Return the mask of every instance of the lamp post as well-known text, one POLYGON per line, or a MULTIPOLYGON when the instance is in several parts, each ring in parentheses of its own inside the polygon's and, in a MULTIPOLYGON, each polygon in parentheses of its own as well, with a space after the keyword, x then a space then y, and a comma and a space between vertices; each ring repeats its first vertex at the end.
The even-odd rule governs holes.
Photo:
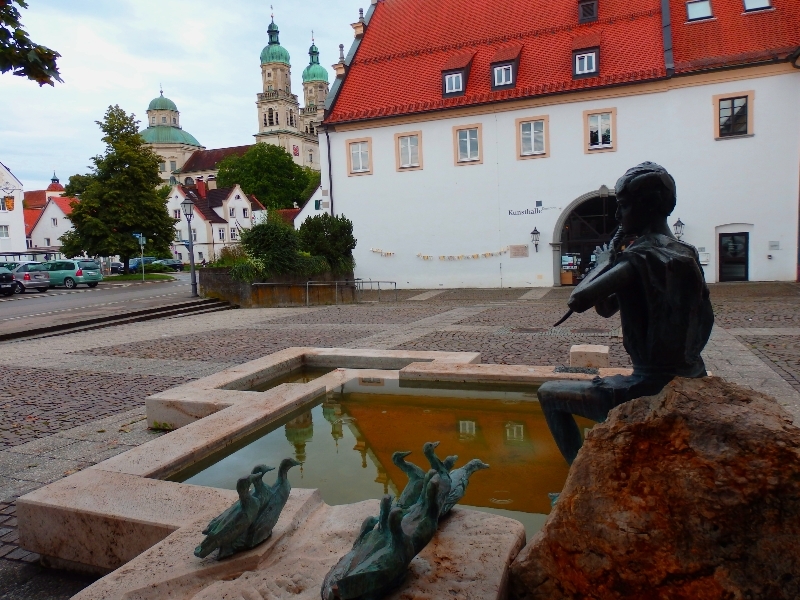
POLYGON ((533 244, 534 242, 536 252, 538 252, 538 246, 540 238, 540 233, 537 228, 533 228, 535 229, 531 232, 531 237, 533 244))
POLYGON ((191 225, 193 214, 194 203, 187 197, 181 204, 182 211, 187 220, 188 228, 189 249, 190 259, 190 275, 191 281, 192 297, 198 297, 193 246, 193 235, 191 225))
POLYGON ((673 225, 673 230, 676 237, 679 241, 682 237, 685 225, 679 218, 673 225))

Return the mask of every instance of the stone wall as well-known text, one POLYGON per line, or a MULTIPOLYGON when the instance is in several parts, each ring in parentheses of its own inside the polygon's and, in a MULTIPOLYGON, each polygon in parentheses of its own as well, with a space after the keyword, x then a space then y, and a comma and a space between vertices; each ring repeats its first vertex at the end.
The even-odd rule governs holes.
POLYGON ((309 305, 353 303, 357 301, 353 273, 337 276, 330 273, 319 274, 311 277, 289 276, 276 277, 269 280, 248 283, 235 280, 231 277, 227 268, 202 268, 197 271, 199 278, 199 290, 201 295, 225 301, 244 308, 305 306, 308 300, 309 305), (329 283, 329 285, 312 285, 307 288, 308 281, 329 283), (335 281, 340 282, 337 288, 335 281))

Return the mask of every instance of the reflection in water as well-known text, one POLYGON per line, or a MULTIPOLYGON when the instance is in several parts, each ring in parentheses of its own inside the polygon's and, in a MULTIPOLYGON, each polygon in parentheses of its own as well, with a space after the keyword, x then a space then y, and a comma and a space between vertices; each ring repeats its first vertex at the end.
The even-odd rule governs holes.
POLYGON ((408 459, 426 470, 430 467, 420 451, 425 441, 441 441, 436 453, 441 457, 458 454, 457 468, 473 458, 479 458, 490 465, 490 469, 478 472, 471 480, 461 505, 518 519, 525 525, 529 537, 540 528, 550 508, 548 493, 562 490, 568 469, 550 435, 538 402, 503 403, 497 400, 427 396, 408 396, 352 393, 329 395, 325 402, 298 416, 186 480, 186 483, 234 489, 237 478, 261 462, 275 467, 282 458, 292 455, 303 463, 302 468, 289 471, 289 479, 294 487, 320 488, 323 499, 332 505, 356 502, 370 498, 380 499, 386 492, 397 496, 407 482, 406 475, 390 460, 394 451, 413 450, 408 459), (324 420, 331 426, 314 429, 314 419, 324 420))

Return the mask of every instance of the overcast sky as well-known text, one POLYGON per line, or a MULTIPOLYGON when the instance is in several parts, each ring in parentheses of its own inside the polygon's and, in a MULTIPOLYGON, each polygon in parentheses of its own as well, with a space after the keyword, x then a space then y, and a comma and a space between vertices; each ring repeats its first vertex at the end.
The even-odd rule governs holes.
MULTIPOLYGON (((97 125, 109 105, 117 104, 143 122, 148 102, 159 94, 159 84, 180 109, 182 127, 208 149, 253 143, 257 129, 256 94, 261 91, 259 55, 268 41, 267 28, 270 21, 270 1, 248 0, 29 0, 29 8, 22 11, 22 22, 31 39, 62 54, 58 62, 64 84, 40 87, 35 82, 8 74, 0 75, 0 159, 22 182, 25 190, 45 189, 54 170, 64 185, 71 174, 88 172, 89 159, 103 150, 97 125)), ((354 39, 351 24, 357 20, 359 7, 368 8, 370 0, 273 0, 275 19, 280 28, 280 41, 292 57, 293 92, 302 99, 302 72, 307 64, 312 29, 331 83, 334 77, 332 66, 338 59, 338 44, 344 43, 346 53, 354 39)))

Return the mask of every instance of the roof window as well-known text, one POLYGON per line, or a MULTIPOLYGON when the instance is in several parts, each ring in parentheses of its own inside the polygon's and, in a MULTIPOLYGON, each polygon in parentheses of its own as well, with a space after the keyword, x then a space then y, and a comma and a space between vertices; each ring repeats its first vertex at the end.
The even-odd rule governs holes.
POLYGON ((578 79, 583 78, 594 77, 599 74, 599 48, 587 49, 578 50, 573 52, 573 79, 578 79))
POLYGON ((461 96, 465 94, 466 87, 472 61, 475 53, 470 53, 451 56, 442 68, 442 93, 443 97, 450 97, 461 96))
POLYGON ((500 90, 512 88, 516 85, 519 60, 522 46, 505 46, 498 49, 490 61, 491 71, 491 90, 500 90))
POLYGON ((771 0, 744 0, 744 7, 746 12, 763 10, 772 8, 771 0))
POLYGON ((598 18, 598 0, 583 0, 578 3, 579 23, 595 22, 598 18))
POLYGON ((687 20, 690 21, 712 18, 713 14, 710 0, 691 0, 686 3, 687 11, 687 20))

